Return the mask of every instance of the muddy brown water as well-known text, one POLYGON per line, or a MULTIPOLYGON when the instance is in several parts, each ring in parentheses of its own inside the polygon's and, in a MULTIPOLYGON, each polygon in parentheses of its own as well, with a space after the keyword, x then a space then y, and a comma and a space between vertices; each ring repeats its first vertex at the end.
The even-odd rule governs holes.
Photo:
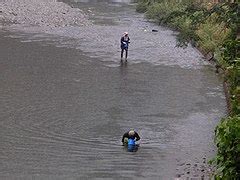
POLYGON ((225 113, 225 100, 222 88, 222 80, 216 76, 212 67, 202 59, 201 55, 193 48, 181 49, 175 47, 175 33, 167 29, 148 22, 144 19, 142 14, 135 13, 134 5, 126 1, 89 1, 64 1, 74 7, 81 7, 89 16, 94 25, 87 27, 65 27, 54 29, 34 29, 17 26, 11 27, 5 27, 0 30, 0 156, 0 179, 42 180, 73 179, 172 179, 178 177, 207 178, 206 172, 206 159, 213 157, 215 148, 213 142, 214 128, 219 120, 225 113), (130 128, 136 129, 142 138, 140 145, 136 152, 130 152, 121 145, 121 135, 130 128), (120 64, 119 59, 119 39, 124 31, 128 31, 131 39, 128 63, 120 64), (150 31, 157 28, 155 33, 150 31), (192 166, 199 167, 194 170, 192 166))

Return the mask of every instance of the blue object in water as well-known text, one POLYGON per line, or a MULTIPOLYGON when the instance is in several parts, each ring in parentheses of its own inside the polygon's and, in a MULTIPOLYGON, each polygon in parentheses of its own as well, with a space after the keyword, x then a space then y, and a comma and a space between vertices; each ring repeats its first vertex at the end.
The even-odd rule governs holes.
POLYGON ((128 139, 128 145, 130 145, 134 146, 135 144, 135 140, 133 139, 128 139))

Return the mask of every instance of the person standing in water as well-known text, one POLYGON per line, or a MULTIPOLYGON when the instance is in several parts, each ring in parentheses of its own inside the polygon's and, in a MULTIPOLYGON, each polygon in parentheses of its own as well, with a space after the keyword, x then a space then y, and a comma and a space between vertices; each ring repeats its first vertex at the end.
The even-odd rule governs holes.
POLYGON ((140 140, 140 137, 136 131, 132 130, 129 131, 125 133, 124 134, 122 138, 122 143, 124 144, 128 143, 128 139, 132 139, 137 141, 140 140))
POLYGON ((123 58, 123 54, 125 50, 125 59, 127 62, 128 50, 128 46, 130 42, 130 39, 128 35, 128 32, 124 32, 124 34, 121 38, 121 62, 123 58))

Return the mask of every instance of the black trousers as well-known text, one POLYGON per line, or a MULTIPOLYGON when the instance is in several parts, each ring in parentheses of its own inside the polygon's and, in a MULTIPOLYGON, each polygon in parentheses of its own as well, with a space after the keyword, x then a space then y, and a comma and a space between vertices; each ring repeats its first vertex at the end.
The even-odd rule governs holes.
POLYGON ((123 47, 121 50, 121 58, 123 58, 123 54, 125 49, 125 57, 127 60, 128 53, 128 49, 126 48, 124 49, 123 47))

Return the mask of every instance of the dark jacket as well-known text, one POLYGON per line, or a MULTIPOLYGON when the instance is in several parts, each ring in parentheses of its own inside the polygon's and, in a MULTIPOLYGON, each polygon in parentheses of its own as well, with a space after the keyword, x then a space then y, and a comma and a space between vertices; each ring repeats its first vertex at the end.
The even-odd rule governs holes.
POLYGON ((128 36, 127 40, 124 40, 124 36, 122 37, 121 38, 121 49, 128 49, 128 44, 130 43, 130 39, 128 36))
POLYGON ((137 132, 133 131, 136 133, 132 136, 129 136, 129 132, 124 133, 123 137, 122 138, 122 142, 124 142, 124 138, 133 139, 137 138, 136 139, 136 141, 140 140, 140 137, 137 132))

